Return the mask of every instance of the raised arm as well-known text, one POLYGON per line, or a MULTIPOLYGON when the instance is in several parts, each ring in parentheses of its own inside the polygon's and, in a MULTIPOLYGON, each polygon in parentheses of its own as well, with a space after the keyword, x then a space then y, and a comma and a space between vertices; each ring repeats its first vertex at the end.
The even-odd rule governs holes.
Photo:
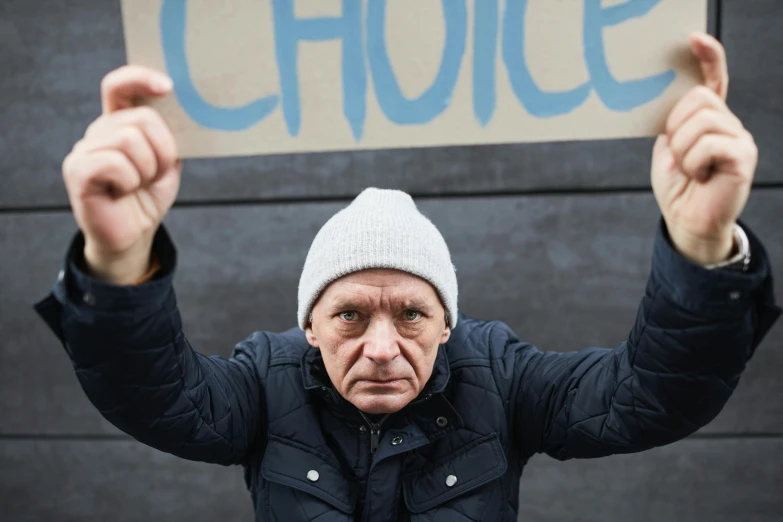
POLYGON ((176 255, 166 230, 161 228, 155 237, 153 250, 160 259, 162 267, 156 278, 139 286, 116 286, 90 276, 80 269, 84 240, 80 233, 72 242, 59 279, 49 296, 36 305, 36 310, 60 339, 70 358, 76 375, 88 398, 104 417, 118 428, 145 444, 187 459, 222 464, 242 464, 263 437, 263 394, 259 373, 268 367, 268 349, 264 335, 256 334, 236 346, 230 359, 203 356, 193 350, 184 334, 172 284, 176 255))
POLYGON ((595 349, 569 354, 543 353, 528 345, 501 339, 516 357, 518 433, 532 451, 544 451, 559 458, 595 457, 612 453, 637 451, 677 440, 697 430, 715 417, 728 400, 749 357, 780 312, 773 302, 771 269, 762 245, 745 226, 737 229, 739 217, 748 200, 758 156, 753 138, 725 103, 729 79, 722 45, 709 35, 697 34, 691 38, 692 50, 701 63, 706 85, 693 89, 671 110, 664 135, 660 135, 653 151, 652 186, 663 217, 655 247, 650 280, 629 339, 615 350, 595 349), (751 264, 743 266, 741 244, 742 230, 749 236, 751 264), (723 266, 738 255, 737 272, 723 266))
POLYGON ((504 346, 511 367, 515 368, 516 388, 512 391, 515 437, 527 455, 543 452, 559 459, 591 458, 618 453, 636 452, 680 440, 713 420, 727 402, 738 383, 747 362, 780 313, 774 302, 770 266, 762 245, 748 229, 754 258, 747 273, 709 270, 689 262, 673 249, 663 222, 655 242, 651 275, 634 325, 627 341, 614 350, 595 348, 570 353, 543 352, 528 344, 519 342, 506 328, 496 328, 492 340, 497 346, 504 346))
POLYGON ((257 440, 262 416, 258 367, 265 364, 261 340, 251 338, 238 346, 230 360, 202 356, 193 350, 184 335, 171 280, 176 262, 175 250, 161 223, 174 201, 180 185, 180 164, 173 135, 157 112, 147 107, 134 107, 135 98, 166 95, 172 88, 169 78, 150 69, 128 66, 108 74, 101 85, 103 113, 90 127, 63 163, 63 175, 73 211, 81 232, 74 239, 52 293, 35 308, 59 337, 73 362, 76 374, 89 399, 111 423, 144 443, 185 458, 226 464, 242 462, 257 440), (138 284, 155 264, 163 265, 153 280, 138 284))

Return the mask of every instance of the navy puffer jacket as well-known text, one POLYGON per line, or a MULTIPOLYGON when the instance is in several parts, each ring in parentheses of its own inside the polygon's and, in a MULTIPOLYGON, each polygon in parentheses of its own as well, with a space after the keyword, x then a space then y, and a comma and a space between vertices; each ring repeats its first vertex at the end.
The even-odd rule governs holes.
POLYGON ((380 419, 364 416, 332 389, 318 351, 309 346, 301 329, 280 333, 257 332, 239 344, 229 360, 197 354, 186 340, 172 285, 176 253, 164 228, 158 233, 154 247, 165 268, 157 279, 133 288, 112 287, 90 278, 79 270, 83 238, 75 238, 53 293, 36 308, 64 344, 87 396, 108 420, 143 443, 184 458, 226 465, 243 465, 258 521, 301 522, 355 521, 500 522, 517 520, 519 479, 526 461, 539 452, 561 460, 640 451, 682 439, 713 419, 728 400, 750 355, 781 312, 773 303, 771 270, 763 247, 751 233, 753 262, 748 274, 706 270, 688 263, 672 249, 662 225, 656 239, 651 276, 629 339, 614 350, 593 348, 571 353, 543 352, 518 339, 505 324, 461 318, 448 343, 440 347, 432 378, 420 396, 400 412, 380 419))

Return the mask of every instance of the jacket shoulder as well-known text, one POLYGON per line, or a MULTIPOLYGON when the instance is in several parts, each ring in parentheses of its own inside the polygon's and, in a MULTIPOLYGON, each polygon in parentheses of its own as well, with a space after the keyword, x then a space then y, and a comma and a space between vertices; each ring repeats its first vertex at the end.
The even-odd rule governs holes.
POLYGON ((493 360, 502 359, 507 353, 507 346, 511 343, 518 342, 517 336, 508 325, 501 321, 486 321, 470 318, 460 315, 457 327, 453 329, 449 340, 445 345, 450 365, 472 359, 480 359, 493 360))
POLYGON ((256 331, 236 346, 232 354, 233 358, 246 358, 253 361, 257 369, 262 375, 266 374, 270 367, 285 365, 301 365, 302 357, 309 347, 304 331, 297 327, 283 332, 256 331))

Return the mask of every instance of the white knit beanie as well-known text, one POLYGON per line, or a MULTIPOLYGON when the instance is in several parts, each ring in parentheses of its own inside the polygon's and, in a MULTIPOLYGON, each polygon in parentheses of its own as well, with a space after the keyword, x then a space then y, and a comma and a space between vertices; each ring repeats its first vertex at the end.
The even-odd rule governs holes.
POLYGON ((298 324, 304 330, 307 326, 312 308, 320 295, 331 282, 341 277, 364 269, 377 268, 397 269, 420 277, 432 284, 438 293, 447 313, 447 321, 452 328, 456 327, 458 289, 456 275, 445 240, 431 221, 419 212, 411 196, 402 191, 367 188, 351 204, 333 216, 319 231, 310 248, 300 279, 298 294, 298 324))

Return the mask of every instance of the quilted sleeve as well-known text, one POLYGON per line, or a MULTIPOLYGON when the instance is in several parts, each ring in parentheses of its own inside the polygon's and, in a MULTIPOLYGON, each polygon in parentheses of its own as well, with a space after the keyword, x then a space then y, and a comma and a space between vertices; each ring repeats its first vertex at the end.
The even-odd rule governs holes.
POLYGON ((651 274, 629 338, 616 349, 591 348, 571 353, 544 352, 529 344, 520 342, 507 328, 496 328, 491 343, 505 343, 505 353, 514 358, 513 423, 516 438, 529 454, 543 452, 561 460, 635 452, 670 443, 686 437, 715 418, 731 396, 748 361, 764 336, 781 313, 774 301, 771 269, 764 248, 745 226, 752 243, 752 265, 749 272, 710 271, 689 262, 673 250, 662 221, 655 243, 651 274))
POLYGON ((161 228, 155 239, 154 249, 163 267, 155 279, 135 287, 119 287, 103 283, 86 275, 78 268, 83 250, 83 236, 77 235, 72 244, 57 282, 49 296, 36 305, 36 310, 61 341, 71 361, 77 377, 88 398, 104 417, 114 425, 143 443, 184 458, 227 465, 243 463, 259 437, 262 397, 259 374, 268 364, 268 350, 264 350, 265 336, 257 334, 236 346, 230 359, 207 357, 194 351, 184 334, 172 282, 177 253, 165 229, 161 228))

